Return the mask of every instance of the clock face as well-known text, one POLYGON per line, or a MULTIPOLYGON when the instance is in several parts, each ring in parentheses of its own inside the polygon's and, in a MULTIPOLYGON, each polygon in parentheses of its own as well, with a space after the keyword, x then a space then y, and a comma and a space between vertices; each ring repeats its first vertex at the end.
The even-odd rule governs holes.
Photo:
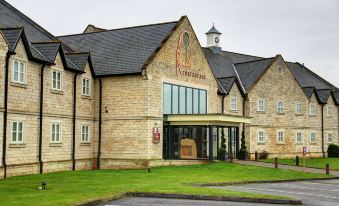
POLYGON ((219 43, 219 37, 215 37, 215 43, 219 43))

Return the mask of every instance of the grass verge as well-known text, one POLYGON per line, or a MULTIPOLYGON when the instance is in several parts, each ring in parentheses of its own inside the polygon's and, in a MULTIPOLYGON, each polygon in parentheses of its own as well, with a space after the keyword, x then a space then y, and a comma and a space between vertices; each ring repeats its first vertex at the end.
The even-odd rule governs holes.
MULTIPOLYGON (((307 167, 311 167, 316 168, 325 169, 326 165, 326 163, 329 163, 330 167, 330 169, 339 171, 339 158, 307 158, 309 159, 305 159, 305 166, 307 167)), ((296 165, 295 163, 295 159, 278 159, 278 163, 290 165, 296 165)), ((264 162, 274 163, 274 159, 269 159, 265 160, 260 160, 264 162)), ((302 156, 299 161, 300 161, 300 166, 302 166, 303 162, 302 156)))
POLYGON ((179 194, 226 196, 280 199, 284 197, 268 195, 248 193, 194 186, 191 184, 207 183, 230 182, 240 182, 266 180, 282 180, 316 178, 326 178, 326 175, 318 174, 305 173, 280 169, 275 169, 249 166, 227 163, 213 163, 205 165, 200 165, 169 167, 161 167, 155 168, 149 173, 145 170, 123 170, 71 171, 50 173, 41 175, 32 175, 15 177, 11 177, 0 181, 0 201, 1 205, 33 205, 37 206, 48 205, 73 205, 98 199, 113 198, 118 198, 127 192, 149 192, 179 194), (47 190, 41 190, 37 189, 43 179, 47 184, 47 190))

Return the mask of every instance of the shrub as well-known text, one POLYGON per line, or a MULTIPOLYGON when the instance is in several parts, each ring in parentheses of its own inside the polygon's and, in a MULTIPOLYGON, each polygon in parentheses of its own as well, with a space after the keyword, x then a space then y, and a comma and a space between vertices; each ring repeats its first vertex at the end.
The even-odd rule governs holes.
POLYGON ((257 158, 262 159, 267 159, 269 154, 269 153, 264 150, 260 153, 259 152, 259 157, 257 158))
POLYGON ((339 158, 339 146, 334 144, 330 144, 328 148, 328 157, 335 157, 339 158))

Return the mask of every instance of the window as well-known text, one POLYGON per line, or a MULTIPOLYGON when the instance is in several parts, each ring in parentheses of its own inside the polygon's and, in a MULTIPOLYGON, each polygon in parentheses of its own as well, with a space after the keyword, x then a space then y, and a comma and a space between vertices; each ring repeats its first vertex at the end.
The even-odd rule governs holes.
POLYGON ((297 132, 296 135, 296 142, 297 144, 301 144, 302 142, 302 133, 301 132, 297 132))
POLYGON ((316 115, 316 108, 315 104, 310 104, 310 115, 316 115))
POLYGON ((82 81, 82 94, 88 96, 90 95, 90 81, 89 79, 85 79, 85 77, 82 81))
POLYGON ((265 135, 264 131, 260 130, 258 133, 258 142, 260 143, 264 143, 265 141, 265 135))
POLYGON ((175 85, 164 83, 163 88, 163 110, 164 114, 207 114, 207 91, 205 90, 175 85))
POLYGON ((89 126, 87 125, 83 125, 82 127, 81 138, 81 142, 89 142, 89 126))
POLYGON ((317 139, 316 137, 316 133, 314 132, 313 131, 310 135, 310 142, 312 143, 316 143, 317 139))
POLYGON ((230 100, 230 110, 232 111, 236 111, 237 109, 237 98, 236 97, 232 97, 230 100))
POLYGON ((329 132, 328 135, 328 143, 332 143, 333 141, 333 134, 329 132))
POLYGON ((284 113, 284 105, 283 101, 278 101, 277 104, 277 112, 280 113, 284 113))
POLYGON ((328 106, 327 109, 327 116, 332 116, 332 106, 328 106))
POLYGON ((53 70, 52 73, 52 89, 57 90, 61 90, 61 72, 59 71, 53 70))
POLYGON ((296 114, 302 114, 302 104, 300 103, 296 103, 296 112, 295 110, 296 114))
POLYGON ((17 60, 14 60, 13 65, 13 81, 17 83, 21 83, 21 84, 25 83, 25 63, 17 60))
POLYGON ((265 100, 261 98, 261 99, 258 100, 258 106, 257 111, 265 111, 265 100))
POLYGON ((278 131, 277 134, 277 142, 280 143, 284 143, 284 131, 278 131))
POLYGON ((20 121, 13 121, 12 124, 12 137, 11 142, 16 144, 19 143, 23 143, 24 135, 24 123, 20 121))
POLYGON ((61 142, 60 133, 61 130, 60 129, 61 126, 60 123, 52 123, 51 126, 51 143, 59 143, 61 142))

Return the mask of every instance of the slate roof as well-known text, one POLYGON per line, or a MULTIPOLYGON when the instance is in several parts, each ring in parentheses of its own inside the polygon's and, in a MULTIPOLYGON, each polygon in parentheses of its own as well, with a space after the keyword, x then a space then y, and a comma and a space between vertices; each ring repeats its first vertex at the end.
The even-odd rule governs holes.
POLYGON ((60 42, 36 42, 31 44, 42 54, 46 57, 52 62, 54 62, 57 54, 59 50, 60 46, 60 42))
POLYGON ((333 94, 336 104, 339 105, 339 91, 334 91, 333 94))
POLYGON ((54 63, 46 57, 37 49, 31 44, 29 44, 29 46, 31 53, 33 57, 33 58, 44 61, 45 62, 54 63))
POLYGON ((0 29, 8 44, 8 47, 9 51, 13 52, 14 51, 18 41, 20 37, 23 30, 22 28, 8 28, 6 29, 0 29))
POLYGON ((86 65, 89 57, 89 53, 66 53, 65 55, 68 61, 67 62, 68 67, 84 72, 85 68, 86 65))
POLYGON ((231 91, 232 86, 236 80, 236 77, 226 77, 222 78, 218 78, 218 80, 220 83, 220 84, 224 90, 225 93, 228 94, 229 94, 230 89, 231 91))
POLYGON ((246 62, 255 60, 262 59, 261 57, 257 57, 248 55, 235 53, 226 51, 222 51, 221 55, 220 53, 215 53, 209 48, 202 48, 204 53, 213 72, 217 79, 218 78, 229 77, 234 76, 232 77, 237 76, 234 70, 234 68, 233 64, 242 62, 246 62))
POLYGON ((220 34, 222 33, 218 31, 214 26, 214 24, 211 29, 207 32, 204 34, 212 34, 212 33, 216 34, 220 34))
POLYGON ((322 90, 316 90, 318 96, 318 100, 319 99, 321 103, 327 103, 328 100, 331 94, 331 90, 329 89, 324 89, 322 90))
POLYGON ((272 63, 275 59, 275 57, 271 57, 273 58, 269 58, 251 61, 250 62, 238 63, 234 64, 235 68, 238 73, 240 80, 245 88, 247 92, 261 76, 272 63))
POLYGON ((315 89, 314 87, 302 87, 302 89, 308 99, 310 99, 312 96, 315 89))
POLYGON ((111 30, 89 33, 57 37, 63 42, 79 51, 86 51, 90 52, 95 74, 99 76, 111 75, 130 74, 141 73, 144 65, 147 61, 176 26, 178 22, 172 22, 135 27, 111 30))
POLYGON ((27 38, 29 42, 44 41, 49 41, 57 39, 51 34, 39 25, 22 13, 4 0, 0 0, 0 28, 17 27, 24 27, 27 38))

